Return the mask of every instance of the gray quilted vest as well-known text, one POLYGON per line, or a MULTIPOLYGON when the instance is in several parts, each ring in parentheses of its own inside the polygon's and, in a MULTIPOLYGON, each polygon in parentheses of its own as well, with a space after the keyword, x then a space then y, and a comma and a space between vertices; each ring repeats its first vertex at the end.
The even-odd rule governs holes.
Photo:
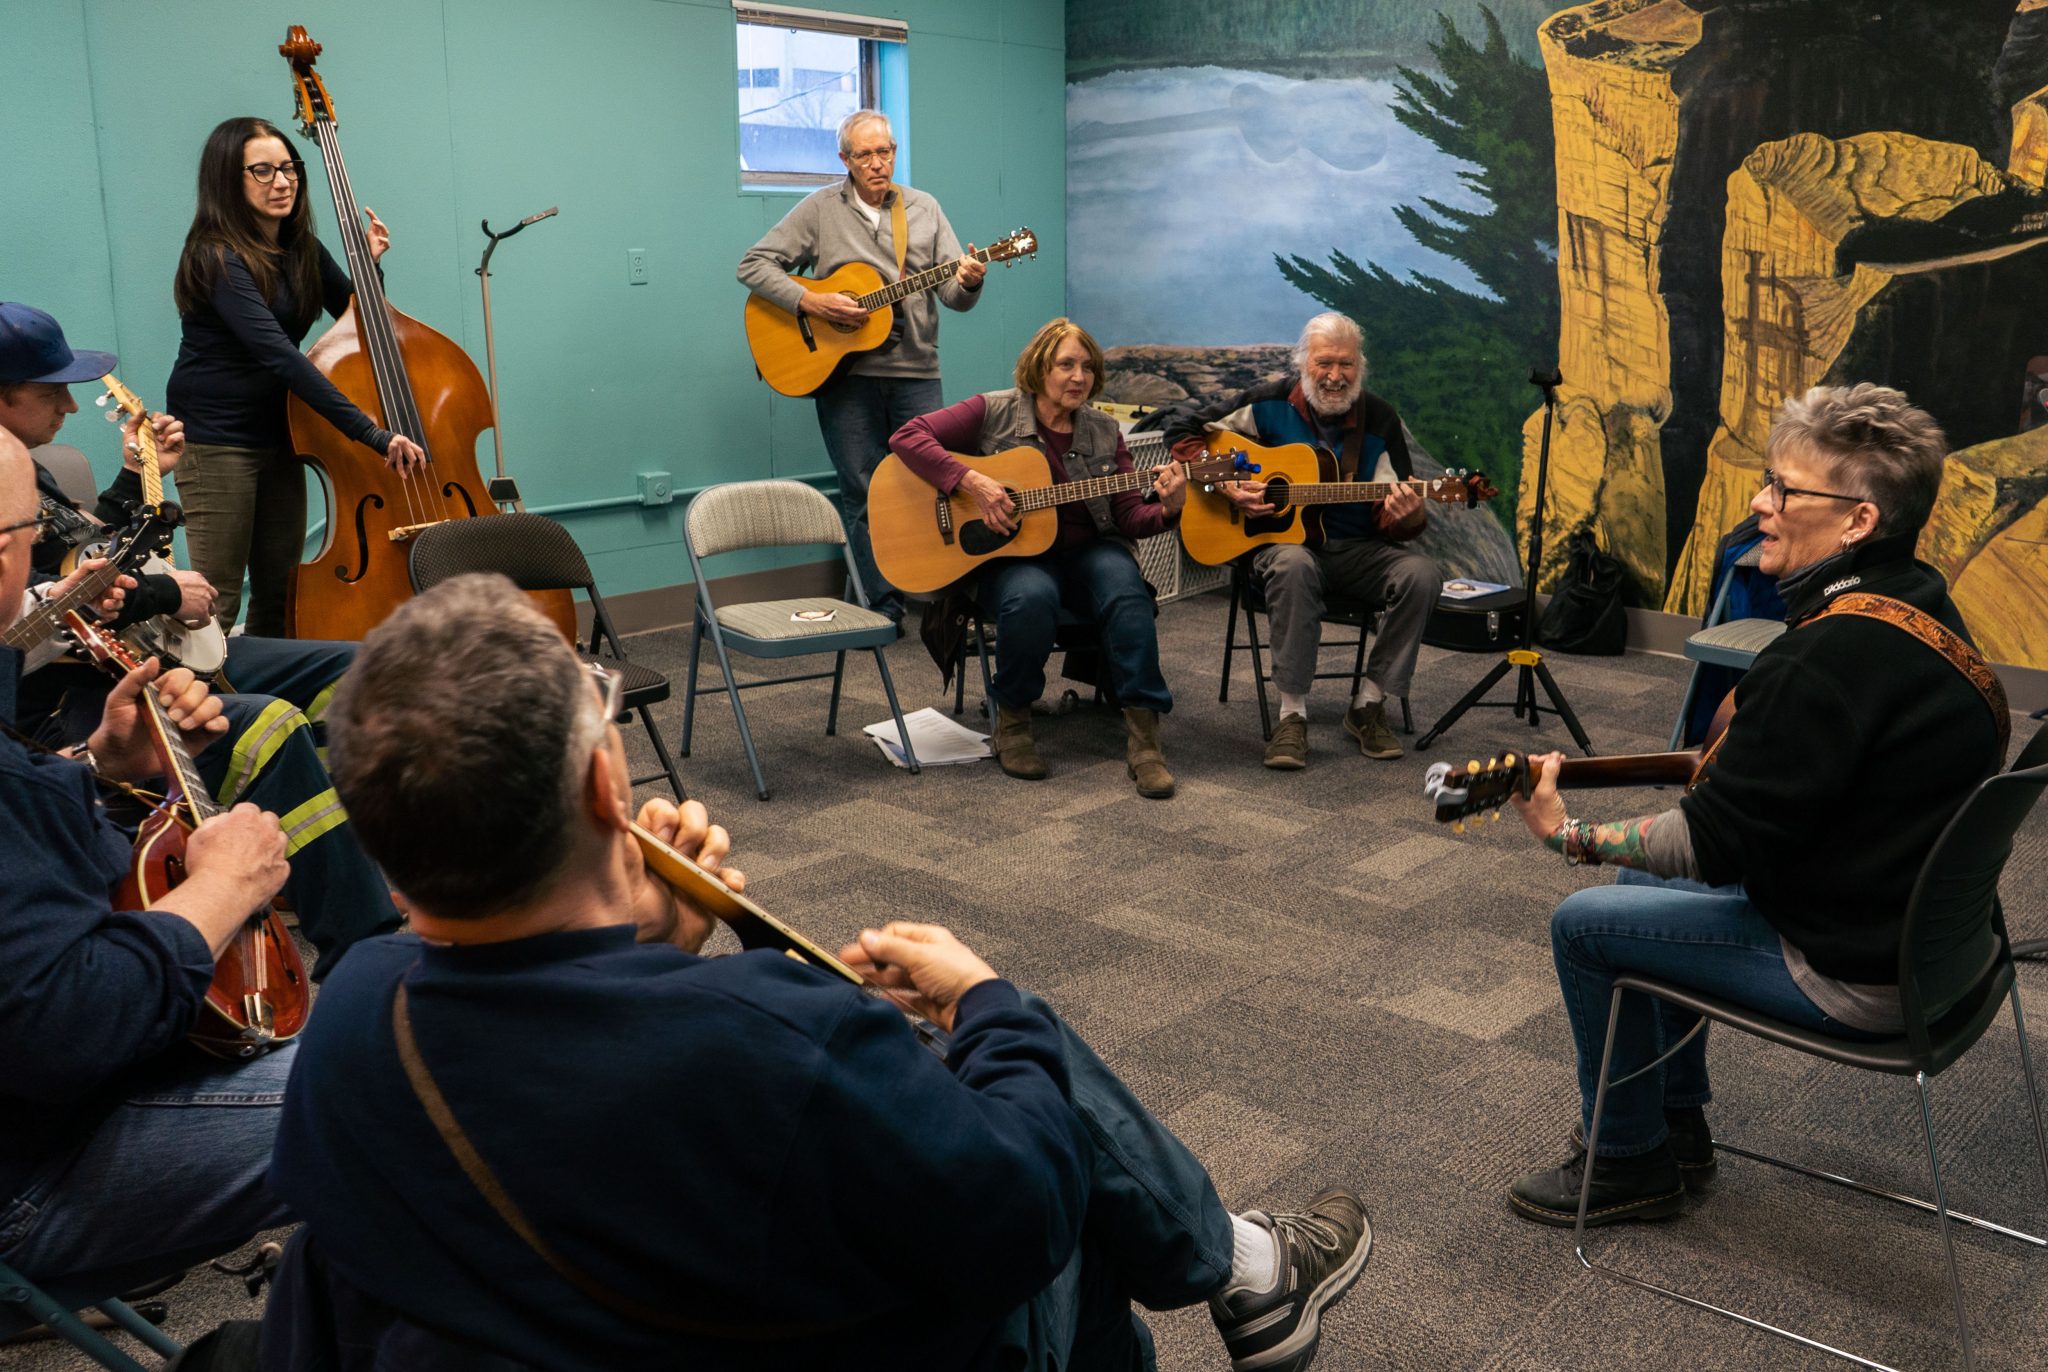
MULTIPOLYGON (((1034 397, 1015 388, 985 394, 986 412, 980 436, 980 454, 987 455, 1026 445, 1044 451, 1045 446, 1039 437, 1034 397)), ((1064 462, 1070 480, 1115 475, 1119 429, 1116 421, 1104 413, 1085 406, 1075 413, 1073 442, 1064 462)), ((1114 522, 1109 497, 1095 497, 1084 501, 1099 535, 1124 542, 1114 522)))

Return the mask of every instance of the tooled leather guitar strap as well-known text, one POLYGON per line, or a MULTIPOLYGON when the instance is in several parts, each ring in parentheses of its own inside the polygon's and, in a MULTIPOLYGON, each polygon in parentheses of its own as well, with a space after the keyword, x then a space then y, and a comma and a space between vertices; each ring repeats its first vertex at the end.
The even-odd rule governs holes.
POLYGON ((1993 715, 2001 762, 2010 740, 2010 713, 2006 695, 1997 674, 1976 649, 1930 614, 1896 598, 1865 592, 1852 592, 1837 597, 1814 618, 1835 614, 1854 614, 1896 626, 1938 652, 1975 687, 1993 715))
POLYGON ((468 1179, 508 1227, 562 1279, 597 1304, 625 1318, 657 1329, 707 1338, 753 1342, 790 1340, 850 1329, 862 1321, 848 1320, 827 1324, 780 1322, 772 1328, 722 1325, 688 1319, 668 1311, 645 1306, 613 1290, 568 1262, 534 1228, 466 1135, 422 1057, 412 1030, 406 988, 401 980, 392 997, 393 1031, 402 1065, 417 1099, 468 1179))
POLYGON ((899 281, 903 278, 907 255, 907 213, 905 205, 906 188, 892 182, 891 227, 897 277, 899 281))

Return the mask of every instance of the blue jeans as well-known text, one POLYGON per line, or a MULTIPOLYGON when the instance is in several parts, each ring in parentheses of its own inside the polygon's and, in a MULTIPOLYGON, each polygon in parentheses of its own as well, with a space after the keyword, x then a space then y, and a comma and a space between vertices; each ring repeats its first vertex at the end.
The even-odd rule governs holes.
POLYGON ((975 594, 983 616, 996 622, 997 634, 993 693, 998 704, 1023 710, 1044 693, 1046 663, 1052 651, 1061 609, 1098 626, 1110 686, 1121 706, 1168 713, 1173 701, 1160 669, 1154 604, 1133 554, 1120 543, 1100 539, 1069 549, 1056 549, 1033 559, 997 559, 982 570, 975 594))
POLYGON ((1038 998, 1025 992, 1025 1003, 1060 1026, 1071 1085, 1071 1104, 1093 1143, 1093 1164, 1081 1244, 1055 1281, 1010 1315, 1000 1335, 998 1365, 1026 1372, 1150 1372, 1155 1361, 1150 1333, 1129 1308, 1133 1300, 1151 1309, 1173 1309, 1206 1299, 1225 1284, 1232 1268, 1233 1226, 1202 1165, 1155 1119, 1093 1051, 1038 998))
POLYGON ((867 515, 869 477, 886 455, 892 434, 911 419, 943 408, 943 393, 939 378, 901 378, 848 374, 832 380, 815 393, 818 423, 838 480, 840 510, 862 587, 872 607, 898 620, 905 610, 901 594, 884 580, 874 562, 867 515))
MULTIPOLYGON (((1622 867, 1614 885, 1577 891, 1558 906, 1552 920, 1553 953, 1577 1052, 1583 1128, 1590 1125, 1616 975, 1638 972, 1730 1000, 1793 1024, 1851 1038, 1878 1038, 1829 1018, 1800 990, 1787 969, 1779 936, 1752 904, 1741 886, 1710 887, 1696 881, 1658 878, 1622 867)), ((1706 1105, 1711 1098, 1704 1029, 1658 1069, 1608 1091, 1599 1138, 1599 1156, 1633 1156, 1654 1150, 1666 1140, 1664 1110, 1706 1105)), ((1623 997, 1609 1078, 1624 1077, 1671 1048, 1691 1030, 1699 1017, 1661 1001, 1634 994, 1623 997)))
POLYGON ((295 1045, 244 1063, 226 1063, 184 1047, 157 1061, 93 1134, 72 1154, 44 1165, 17 1196, 0 1208, 0 1259, 41 1283, 76 1277, 113 1294, 239 1246, 261 1230, 286 1222, 289 1213, 267 1188, 266 1175, 295 1045))

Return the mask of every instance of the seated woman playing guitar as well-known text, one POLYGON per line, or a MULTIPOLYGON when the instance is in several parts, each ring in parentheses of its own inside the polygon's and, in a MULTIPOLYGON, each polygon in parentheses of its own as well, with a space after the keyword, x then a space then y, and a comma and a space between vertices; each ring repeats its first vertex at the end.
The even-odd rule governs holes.
MULTIPOLYGON (((1947 442, 1933 419, 1896 390, 1864 384, 1815 388, 1785 404, 1770 435, 1763 487, 1751 502, 1764 536, 1761 570, 1778 577, 1792 628, 1761 653, 1735 692, 1736 714, 1680 805, 1657 815, 1601 825, 1570 818, 1558 793, 1560 753, 1528 760, 1541 776, 1529 799, 1514 799, 1531 833, 1572 862, 1622 866, 1617 884, 1580 890, 1558 906, 1551 923, 1555 961, 1577 1048, 1583 1131, 1590 1121, 1615 976, 1632 971, 1666 979, 1838 1037, 1897 1035, 1903 1025, 1898 980, 1903 915, 1917 875, 1949 818, 2003 758, 2010 724, 2002 692, 1976 652, 1939 572, 1912 556, 1941 482, 1947 442), (1904 804, 1898 778, 1913 778, 1904 804)), ((1687 1035, 1696 1016, 1641 996, 1623 997, 1587 1222, 1670 1217, 1716 1164, 1703 1107, 1710 1098, 1703 1031, 1656 1070, 1621 1080, 1687 1035)), ((1511 1206, 1528 1220, 1569 1227, 1575 1223, 1586 1163, 1582 1148, 1563 1166, 1525 1176, 1510 1187, 1511 1206)), ((1996 953, 1991 929, 1921 975, 1931 1016, 1954 1004, 1996 953)))
MULTIPOLYGON (((982 570, 975 592, 982 612, 998 628, 993 692, 998 717, 992 746, 1000 766, 1010 776, 1033 781, 1048 775, 1032 741, 1030 707, 1043 691, 1061 606, 1099 626, 1109 682, 1126 720, 1128 770, 1141 797, 1166 798, 1176 789, 1158 739, 1159 716, 1171 710, 1172 698, 1161 673, 1151 597, 1133 554, 1133 542, 1175 526, 1185 499, 1186 481, 1178 463, 1162 467, 1148 497, 1136 491, 1060 505, 1058 535, 1052 550, 1036 557, 996 560, 982 570)), ((1135 470, 1114 420, 1087 406, 1103 385, 1103 353, 1088 332, 1064 317, 1043 326, 1021 353, 1014 371, 1016 388, 987 393, 912 420, 891 437, 891 449, 916 473, 944 492, 965 488, 994 532, 1005 535, 1016 528, 1016 505, 1000 482, 962 462, 955 452, 987 455, 1026 445, 1044 452, 1056 483, 1135 470)))

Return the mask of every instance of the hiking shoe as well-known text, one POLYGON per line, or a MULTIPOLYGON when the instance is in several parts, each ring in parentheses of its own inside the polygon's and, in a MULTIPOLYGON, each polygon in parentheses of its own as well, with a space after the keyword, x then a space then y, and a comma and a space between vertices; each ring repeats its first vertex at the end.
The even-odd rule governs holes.
MULTIPOLYGON (((1686 1190, 1669 1144, 1638 1156, 1599 1159, 1585 1221, 1591 1227, 1629 1219, 1663 1219, 1680 1214, 1686 1190)), ((1568 1228, 1576 1226, 1580 1194, 1585 1178, 1586 1155, 1581 1148, 1561 1167, 1526 1175, 1510 1186, 1508 1200, 1517 1214, 1536 1223, 1568 1228)))
POLYGON ((1306 719, 1301 715, 1289 713, 1281 717, 1265 750, 1264 765, 1268 768, 1279 770, 1300 770, 1306 766, 1308 749, 1306 719))
POLYGON ((1368 757, 1384 760, 1401 757, 1404 752, 1388 722, 1386 714, 1386 702, 1382 700, 1363 707, 1354 705, 1346 714, 1343 722, 1346 733, 1358 741, 1361 753, 1368 757))
MULTIPOLYGON (((1704 1190, 1712 1181, 1717 1171, 1718 1158, 1702 1106, 1664 1110, 1668 1133, 1667 1141, 1675 1159, 1683 1182, 1689 1193, 1704 1190)), ((1571 1146, 1576 1152, 1584 1149, 1583 1127, 1575 1124, 1571 1132, 1571 1146)))
POLYGON ((1369 1260, 1373 1238, 1370 1220, 1360 1199, 1349 1190, 1330 1189, 1315 1197, 1304 1214, 1246 1213, 1242 1218, 1273 1233, 1279 1249, 1279 1278, 1272 1289, 1258 1293, 1242 1287, 1227 1288, 1210 1300, 1211 1312, 1230 1355, 1233 1372, 1299 1372, 1310 1365, 1319 1343, 1321 1314, 1347 1291, 1369 1260))

